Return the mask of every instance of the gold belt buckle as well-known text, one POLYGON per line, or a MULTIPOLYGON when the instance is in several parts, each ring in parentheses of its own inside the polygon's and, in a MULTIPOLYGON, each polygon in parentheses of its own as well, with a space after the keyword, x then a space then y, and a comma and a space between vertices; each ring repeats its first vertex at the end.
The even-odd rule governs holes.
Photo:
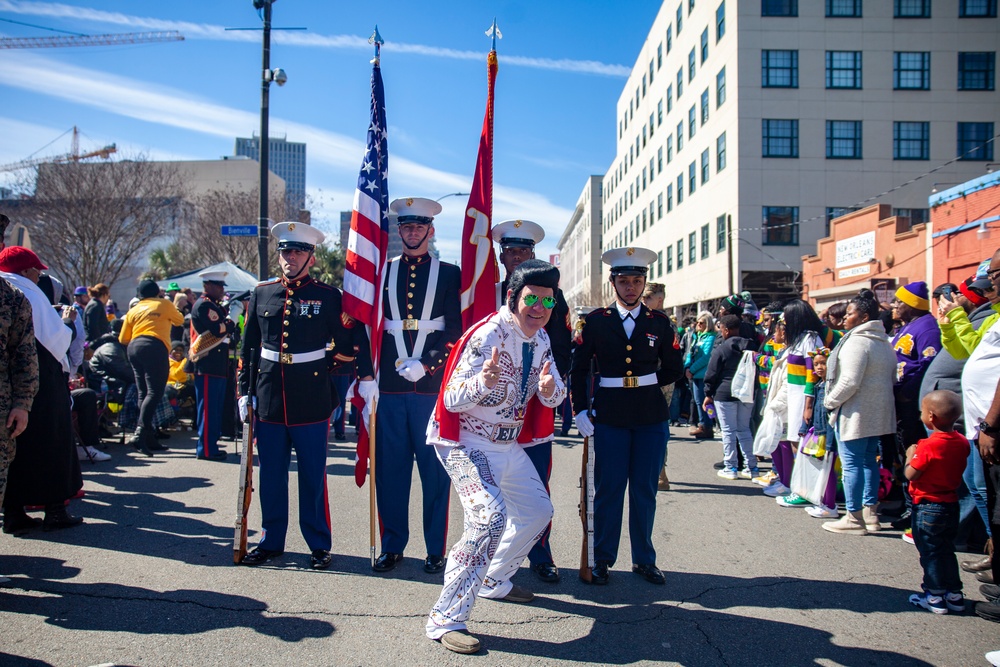
POLYGON ((407 319, 403 321, 402 329, 408 331, 415 331, 419 329, 418 320, 412 319, 407 319))
POLYGON ((623 388, 635 388, 639 386, 638 377, 622 377, 623 384, 623 388))
POLYGON ((280 360, 279 358, 281 364, 293 364, 293 353, 281 352, 280 355, 280 360))

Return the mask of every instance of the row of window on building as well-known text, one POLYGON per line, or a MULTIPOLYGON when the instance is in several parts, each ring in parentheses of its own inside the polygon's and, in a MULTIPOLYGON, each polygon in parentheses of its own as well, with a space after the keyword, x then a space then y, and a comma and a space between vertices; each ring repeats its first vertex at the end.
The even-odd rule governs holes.
MULTIPOLYGON (((990 18, 997 17, 997 0, 959 0, 958 18, 990 18)), ((830 18, 863 18, 863 0, 825 0, 825 17, 830 18)), ((894 18, 931 18, 932 0, 894 0, 894 18)), ((799 13, 799 0, 761 0, 761 17, 797 17, 799 13)))

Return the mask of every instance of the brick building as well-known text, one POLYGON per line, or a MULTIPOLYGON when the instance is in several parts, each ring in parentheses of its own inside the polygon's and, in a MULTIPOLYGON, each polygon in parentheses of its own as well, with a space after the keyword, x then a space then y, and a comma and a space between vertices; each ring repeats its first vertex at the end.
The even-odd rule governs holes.
POLYGON ((929 200, 931 219, 934 231, 932 235, 933 253, 933 266, 932 273, 935 284, 950 282, 956 284, 974 274, 977 266, 982 260, 992 255, 1000 245, 1000 173, 987 173, 985 175, 932 195, 929 200))

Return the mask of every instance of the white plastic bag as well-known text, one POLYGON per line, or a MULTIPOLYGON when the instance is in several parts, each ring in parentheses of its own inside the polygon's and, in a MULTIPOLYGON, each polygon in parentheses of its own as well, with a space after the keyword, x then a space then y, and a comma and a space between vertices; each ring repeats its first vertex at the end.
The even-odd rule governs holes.
POLYGON ((822 460, 805 454, 800 449, 795 457, 790 486, 792 492, 816 505, 821 505, 833 467, 833 455, 828 452, 822 460))
POLYGON ((753 452, 755 456, 770 456, 777 447, 778 443, 784 434, 784 424, 780 416, 774 411, 766 408, 754 440, 753 452))
POLYGON ((754 393, 757 382, 756 377, 756 366, 754 362, 754 352, 749 350, 744 351, 744 352, 731 384, 731 395, 742 402, 752 404, 754 401, 754 393))

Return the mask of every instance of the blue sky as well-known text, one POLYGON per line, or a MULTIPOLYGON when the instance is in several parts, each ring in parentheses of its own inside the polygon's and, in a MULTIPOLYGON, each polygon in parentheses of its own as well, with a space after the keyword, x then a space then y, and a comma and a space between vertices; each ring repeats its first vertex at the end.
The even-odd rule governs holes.
MULTIPOLYGON (((376 22, 385 40, 382 63, 389 128, 389 197, 440 195, 469 190, 486 100, 486 56, 490 42, 484 33, 496 15, 503 37, 498 44, 500 68, 496 93, 494 223, 513 216, 537 220, 547 231, 539 256, 552 252, 589 174, 603 174, 615 154, 615 101, 660 4, 652 0, 548 2, 529 1, 453 2, 349 2, 280 0, 274 4, 274 26, 307 27, 306 31, 272 32, 272 65, 288 72, 288 85, 271 88, 270 134, 308 143, 308 188, 318 225, 337 219, 338 211, 349 209, 361 159, 368 120, 372 47, 366 43, 376 22)), ((259 129, 261 32, 222 30, 227 27, 260 27, 260 20, 250 0, 147 2, 100 0, 61 3, 0 0, 0 18, 78 33, 93 34, 176 29, 186 36, 184 42, 123 46, 0 51, 5 74, 0 83, 4 104, 0 112, 0 163, 69 151, 69 137, 43 148, 73 125, 81 127, 81 150, 116 143, 121 154, 143 152, 155 159, 214 159, 232 153, 234 136, 248 136, 259 129)), ((451 197, 437 221, 438 246, 445 260, 456 260, 465 197, 451 197)), ((58 34, 0 21, 0 35, 18 37, 58 34)))

